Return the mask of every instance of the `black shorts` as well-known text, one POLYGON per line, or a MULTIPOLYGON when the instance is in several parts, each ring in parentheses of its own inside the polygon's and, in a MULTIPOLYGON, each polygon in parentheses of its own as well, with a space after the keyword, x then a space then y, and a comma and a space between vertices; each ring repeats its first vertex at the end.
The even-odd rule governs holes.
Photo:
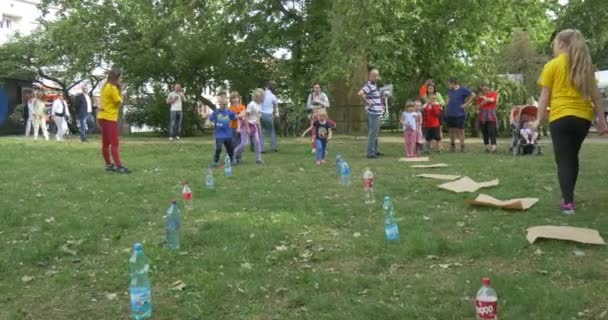
POLYGON ((434 128, 426 128, 425 136, 425 140, 428 142, 433 141, 441 141, 440 128, 441 127, 436 127, 434 128))
POLYGON ((466 117, 464 116, 457 117, 447 116, 445 120, 447 128, 458 129, 464 129, 466 117))

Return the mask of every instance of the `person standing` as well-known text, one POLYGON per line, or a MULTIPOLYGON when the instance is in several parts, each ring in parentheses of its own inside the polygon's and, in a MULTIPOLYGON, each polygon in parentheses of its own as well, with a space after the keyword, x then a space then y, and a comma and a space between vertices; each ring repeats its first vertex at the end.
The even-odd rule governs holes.
POLYGON ((182 122, 183 118, 182 107, 183 102, 187 102, 187 99, 182 88, 179 84, 174 84, 174 90, 168 96, 166 100, 167 103, 170 104, 170 115, 169 140, 171 141, 175 138, 176 140, 180 140, 179 134, 180 134, 182 122))
POLYGON ((459 81, 455 78, 451 77, 448 82, 449 87, 446 111, 446 123, 451 143, 450 148, 450 152, 456 152, 455 142, 457 137, 459 139, 461 152, 465 152, 465 137, 466 109, 471 103, 475 97, 475 94, 465 87, 460 85, 459 81))
POLYGON ((26 117, 25 120, 25 137, 29 137, 33 127, 34 123, 34 113, 35 103, 36 99, 35 94, 32 93, 29 97, 29 98, 26 105, 27 111, 26 117))
POLYGON ((558 179, 562 195, 561 210, 564 214, 575 214, 574 192, 577 180, 579 168, 579 160, 578 156, 581 146, 587 135, 593 119, 597 117, 598 122, 597 131, 600 135, 608 134, 608 124, 603 114, 602 98, 595 80, 594 69, 586 40, 580 31, 573 29, 560 31, 556 36, 553 43, 554 58, 545 65, 538 81, 539 85, 542 89, 538 109, 537 119, 533 125, 537 128, 543 119, 546 107, 551 105, 551 111, 549 117, 549 125, 557 168, 558 179))
POLYGON ((52 107, 51 113, 52 117, 57 129, 56 138, 57 141, 64 141, 64 136, 67 131, 67 120, 70 116, 69 109, 64 99, 63 95, 59 94, 54 101, 52 107))
POLYGON ((384 110, 380 92, 377 86, 377 82, 380 78, 379 70, 374 68, 370 70, 368 80, 358 94, 365 102, 368 116, 368 134, 367 157, 374 159, 382 155, 379 151, 378 146, 378 138, 380 127, 380 120, 384 110))
POLYGON ((498 95, 495 91, 490 91, 489 84, 485 81, 481 87, 481 93, 477 98, 477 105, 479 113, 479 122, 481 129, 485 148, 487 153, 496 153, 497 147, 497 118, 496 109, 498 101, 498 95))
POLYGON ((327 96, 321 89, 320 84, 316 82, 312 87, 312 92, 308 96, 306 105, 307 113, 311 114, 316 109, 321 108, 329 108, 330 106, 329 100, 327 96))
POLYGON ((260 136, 261 152, 264 153, 265 148, 264 137, 270 135, 270 144, 272 152, 278 152, 276 138, 276 134, 274 124, 274 117, 278 112, 278 100, 274 93, 275 89, 275 85, 274 81, 269 81, 267 87, 264 92, 264 101, 262 106, 261 115, 261 126, 262 128, 260 136))
POLYGON ((111 70, 108 75, 106 83, 102 87, 100 98, 100 104, 97 117, 99 127, 101 131, 102 139, 101 143, 102 145, 101 151, 106 165, 105 169, 109 172, 113 171, 124 174, 132 173, 131 171, 122 165, 119 154, 118 120, 119 112, 122 102, 122 73, 117 70, 111 70), (110 156, 110 151, 114 162, 112 163, 110 156))
POLYGON ((233 112, 228 109, 228 100, 224 97, 219 98, 219 109, 216 109, 209 118, 213 123, 214 125, 215 149, 213 166, 217 167, 219 163, 222 146, 224 146, 232 164, 235 163, 234 153, 234 148, 232 144, 232 131, 230 128, 230 122, 237 119, 237 117, 233 112))
MULTIPOLYGON (((230 120, 230 128, 232 131, 232 146, 235 148, 241 144, 241 135, 238 129, 242 121, 241 117, 245 115, 244 114, 246 108, 241 102, 241 95, 236 91, 230 92, 230 105, 229 110, 234 113, 238 117, 234 120, 230 120)), ((235 163, 240 163, 241 159, 242 153, 235 153, 235 163)))
POLYGON ((76 98, 76 109, 78 113, 79 118, 80 132, 80 136, 81 142, 87 142, 86 133, 87 129, 91 129, 95 126, 93 114, 93 106, 89 94, 87 84, 81 86, 81 92, 76 98))
POLYGON ((38 139, 39 130, 42 130, 43 135, 46 141, 49 141, 49 136, 46 123, 46 115, 45 110, 46 106, 43 100, 44 97, 42 93, 39 93, 36 97, 36 95, 33 96, 34 100, 33 105, 33 118, 34 136, 34 140, 38 139))

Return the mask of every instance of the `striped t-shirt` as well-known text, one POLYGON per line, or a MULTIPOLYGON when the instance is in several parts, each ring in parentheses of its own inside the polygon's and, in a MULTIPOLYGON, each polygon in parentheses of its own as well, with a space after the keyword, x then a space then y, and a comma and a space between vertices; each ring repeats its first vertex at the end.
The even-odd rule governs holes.
POLYGON ((362 90, 365 95, 365 97, 368 102, 366 109, 368 113, 377 114, 383 114, 383 106, 381 98, 380 92, 374 82, 369 81, 363 86, 362 90))

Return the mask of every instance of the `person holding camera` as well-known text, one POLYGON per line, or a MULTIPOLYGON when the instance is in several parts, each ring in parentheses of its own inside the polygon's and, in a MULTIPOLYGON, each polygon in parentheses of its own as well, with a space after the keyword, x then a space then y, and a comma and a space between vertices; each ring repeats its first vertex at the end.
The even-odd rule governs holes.
POLYGON ((182 88, 179 84, 175 84, 174 89, 167 97, 166 102, 171 105, 170 111, 170 115, 169 140, 171 141, 175 138, 176 140, 180 140, 179 134, 181 130, 182 120, 182 103, 187 101, 187 99, 182 88))
MULTIPOLYGON (((329 99, 325 93, 321 91, 320 83, 316 82, 313 85, 312 90, 308 97, 307 101, 306 106, 308 117, 311 121, 311 127, 314 122, 318 120, 316 116, 319 109, 325 109, 330 107, 329 99)), ((312 126, 312 154, 316 153, 316 130, 312 126)))

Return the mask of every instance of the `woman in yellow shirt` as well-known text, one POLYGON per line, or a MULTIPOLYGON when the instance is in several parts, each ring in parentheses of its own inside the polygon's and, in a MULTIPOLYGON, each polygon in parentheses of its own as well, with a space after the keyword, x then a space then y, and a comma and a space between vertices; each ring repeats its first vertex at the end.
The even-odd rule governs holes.
POLYGON ((100 104, 99 111, 97 115, 98 123, 102 136, 102 153, 106 166, 106 171, 113 171, 121 173, 131 173, 128 169, 122 165, 119 155, 118 120, 120 108, 122 103, 121 88, 122 90, 122 82, 121 71, 113 70, 108 74, 106 83, 103 85, 100 96, 100 104), (112 154, 113 164, 110 158, 110 149, 112 154))
POLYGON ((603 116, 602 102, 599 91, 595 80, 594 69, 585 39, 581 32, 577 30, 568 29, 558 33, 554 40, 553 47, 555 58, 546 64, 539 79, 538 83, 542 88, 538 109, 538 116, 535 124, 537 128, 547 106, 551 107, 549 124, 557 167, 558 178, 563 199, 560 207, 562 212, 566 214, 574 214, 575 210, 574 199, 574 191, 577 179, 579 167, 578 155, 582 144, 587 135, 595 114, 598 118, 598 133, 602 135, 608 132, 608 124, 603 116))

